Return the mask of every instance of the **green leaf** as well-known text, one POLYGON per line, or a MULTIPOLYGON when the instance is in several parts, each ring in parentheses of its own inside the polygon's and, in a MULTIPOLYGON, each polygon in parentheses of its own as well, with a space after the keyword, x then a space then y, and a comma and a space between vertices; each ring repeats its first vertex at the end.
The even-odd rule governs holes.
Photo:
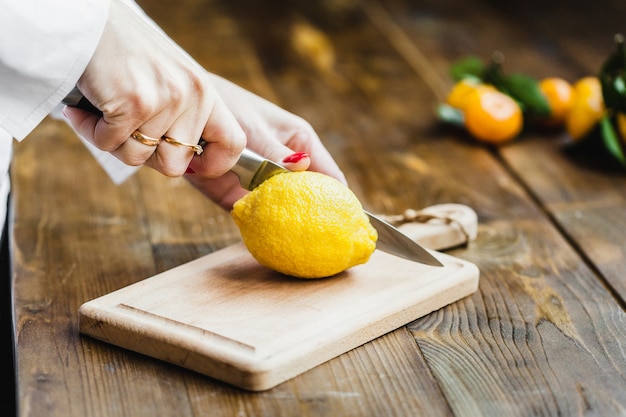
POLYGON ((494 54, 488 66, 485 67, 482 77, 484 82, 493 86, 504 93, 509 94, 505 87, 505 76, 502 67, 503 57, 499 54, 494 54))
POLYGON ((453 64, 450 69, 450 74, 453 80, 456 82, 466 78, 474 78, 481 79, 485 68, 483 61, 479 58, 474 56, 469 56, 462 59, 453 64))
POLYGON ((601 123, 601 130, 603 141, 605 146, 612 156, 614 156, 622 165, 626 166, 626 158, 622 149, 620 140, 616 133, 611 120, 610 116, 604 116, 600 123, 601 123))
POLYGON ((626 112, 626 47, 624 41, 624 37, 619 33, 615 38, 616 47, 613 53, 606 59, 601 68, 599 78, 602 86, 602 90, 605 106, 610 109, 622 112, 626 112))
POLYGON ((485 82, 491 84, 500 91, 510 96, 517 101, 525 115, 529 115, 539 117, 548 117, 551 111, 547 100, 539 88, 539 82, 535 79, 531 77, 520 73, 516 73, 508 75, 503 72, 502 65, 504 61, 504 56, 498 53, 494 53, 490 65, 486 67, 483 76, 485 82))
POLYGON ((622 95, 626 95, 626 83, 624 82, 624 78, 620 77, 617 77, 613 82, 613 86, 616 91, 622 95))
POLYGON ((501 80, 502 85, 501 87, 502 91, 508 94, 519 102, 523 112, 534 116, 543 117, 549 116, 551 111, 547 99, 541 91, 539 87, 539 82, 534 78, 521 74, 510 74, 512 75, 503 76, 501 80))
POLYGON ((440 104, 437 108, 437 112, 438 118, 442 121, 456 126, 463 127, 464 125, 464 116, 462 111, 446 104, 440 104))

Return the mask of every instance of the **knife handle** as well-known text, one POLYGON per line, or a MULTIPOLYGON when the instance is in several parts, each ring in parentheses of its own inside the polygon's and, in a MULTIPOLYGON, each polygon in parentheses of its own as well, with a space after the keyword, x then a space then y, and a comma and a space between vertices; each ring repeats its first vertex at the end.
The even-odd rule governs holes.
POLYGON ((231 169, 239 178, 240 184, 249 190, 249 185, 253 183, 254 177, 257 172, 258 168, 262 165, 265 160, 264 158, 247 148, 245 148, 242 152, 238 161, 231 169))
POLYGON ((95 115, 101 116, 104 114, 97 108, 86 98, 84 96, 77 87, 73 87, 75 88, 63 99, 63 103, 69 106, 76 107, 90 112, 95 115))

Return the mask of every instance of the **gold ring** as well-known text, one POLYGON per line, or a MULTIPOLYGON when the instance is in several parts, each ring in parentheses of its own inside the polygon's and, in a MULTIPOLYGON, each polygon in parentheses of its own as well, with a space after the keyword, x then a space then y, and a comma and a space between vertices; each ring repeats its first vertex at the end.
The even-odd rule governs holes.
POLYGON ((145 145, 150 146, 158 146, 161 141, 161 139, 155 138, 150 137, 143 134, 137 130, 136 130, 131 134, 131 138, 132 138, 145 145))
POLYGON ((192 148, 191 149, 198 155, 202 154, 204 150, 202 146, 180 142, 175 139, 171 138, 172 137, 163 136, 162 139, 167 142, 174 145, 179 146, 192 148))

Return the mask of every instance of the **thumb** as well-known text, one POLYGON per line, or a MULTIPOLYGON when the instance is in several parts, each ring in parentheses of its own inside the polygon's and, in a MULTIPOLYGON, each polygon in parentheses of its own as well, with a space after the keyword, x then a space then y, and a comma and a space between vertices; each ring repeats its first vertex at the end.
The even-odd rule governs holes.
POLYGON ((89 112, 73 106, 65 106, 62 111, 63 114, 68 120, 73 129, 80 135, 95 145, 94 140, 96 126, 101 117, 89 112))

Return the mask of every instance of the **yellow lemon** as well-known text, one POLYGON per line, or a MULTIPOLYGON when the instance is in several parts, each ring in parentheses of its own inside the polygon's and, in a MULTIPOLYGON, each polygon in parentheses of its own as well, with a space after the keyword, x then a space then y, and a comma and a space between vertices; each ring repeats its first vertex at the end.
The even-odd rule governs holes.
POLYGON ((375 249, 378 236, 354 193, 346 186, 330 176, 310 171, 278 174, 266 180, 258 187, 236 202, 231 213, 246 246, 254 258, 262 265, 287 275, 302 278, 319 278, 332 276, 359 264, 366 263, 375 249))

